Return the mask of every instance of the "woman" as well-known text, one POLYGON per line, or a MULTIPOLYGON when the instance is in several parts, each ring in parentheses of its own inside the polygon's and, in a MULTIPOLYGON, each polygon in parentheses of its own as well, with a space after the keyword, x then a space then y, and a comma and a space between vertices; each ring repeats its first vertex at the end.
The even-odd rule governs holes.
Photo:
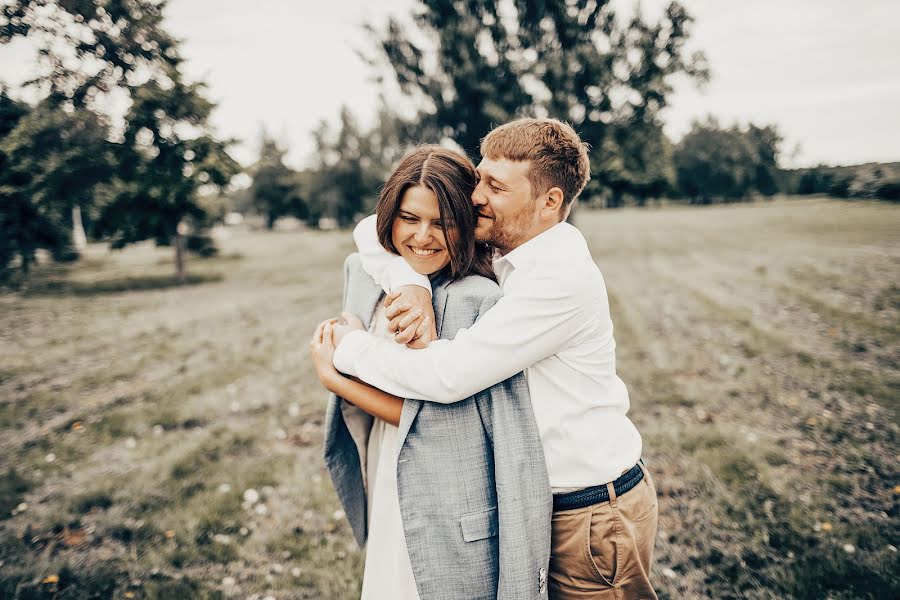
MULTIPOLYGON (((331 320, 320 324, 309 345, 322 384, 334 394, 329 401, 326 426, 325 460, 358 542, 368 545, 362 598, 418 598, 422 600, 470 598, 543 598, 538 581, 549 560, 549 521, 552 503, 541 446, 522 374, 458 403, 448 405, 397 398, 341 375, 332 366, 331 320), (527 452, 502 452, 512 446, 527 452)), ((468 327, 500 298, 499 287, 493 280, 489 249, 475 242, 473 234, 477 217, 470 197, 476 183, 474 167, 463 155, 435 146, 425 146, 407 153, 386 183, 376 206, 379 240, 386 249, 403 257, 416 271, 431 278, 437 334, 442 338, 452 338, 458 330, 468 327)), ((350 256, 345 265, 344 311, 347 318, 360 318, 373 331, 389 337, 380 288, 362 269, 357 255, 350 256)))

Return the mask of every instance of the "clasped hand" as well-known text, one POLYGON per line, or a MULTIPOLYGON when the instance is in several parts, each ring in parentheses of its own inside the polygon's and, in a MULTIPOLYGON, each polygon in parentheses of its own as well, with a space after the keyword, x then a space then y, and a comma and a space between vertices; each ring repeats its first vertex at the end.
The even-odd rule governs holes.
POLYGON ((388 326, 389 331, 394 332, 396 342, 417 349, 426 347, 437 338, 433 306, 430 292, 422 287, 411 285, 402 287, 396 292, 389 293, 384 300, 384 304, 387 308, 386 315, 390 322, 388 326))
MULTIPOLYGON (((394 340, 411 348, 424 348, 437 337, 434 322, 434 316, 430 293, 424 288, 416 286, 404 286, 401 290, 387 295, 384 302, 387 309, 386 316, 390 321, 388 326, 390 331, 395 332, 394 340)), ((309 343, 310 353, 319 379, 326 388, 331 389, 342 375, 333 366, 334 353, 346 335, 353 331, 365 329, 360 319, 353 314, 345 312, 340 319, 336 318, 328 319, 318 325, 309 343)))

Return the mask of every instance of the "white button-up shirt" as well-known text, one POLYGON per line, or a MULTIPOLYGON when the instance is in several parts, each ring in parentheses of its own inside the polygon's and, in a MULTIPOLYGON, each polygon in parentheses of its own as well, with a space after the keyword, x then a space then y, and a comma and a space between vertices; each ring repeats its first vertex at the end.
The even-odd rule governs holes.
MULTIPOLYGON (((628 417, 629 399, 626 386, 616 374, 614 337, 605 283, 581 233, 570 224, 560 223, 504 255, 495 257, 494 268, 505 295, 471 327, 458 332, 454 340, 439 340, 417 351, 359 330, 345 336, 334 357, 335 368, 394 395, 444 403, 459 401, 524 370, 543 447, 551 486, 555 492, 611 482, 640 459, 642 442, 639 433, 628 417)), ((393 270, 393 286, 401 283, 396 274, 404 260, 373 248, 374 222, 359 225, 356 242, 362 245, 363 267, 378 279, 393 270), (372 228, 372 234, 358 231, 372 228)))

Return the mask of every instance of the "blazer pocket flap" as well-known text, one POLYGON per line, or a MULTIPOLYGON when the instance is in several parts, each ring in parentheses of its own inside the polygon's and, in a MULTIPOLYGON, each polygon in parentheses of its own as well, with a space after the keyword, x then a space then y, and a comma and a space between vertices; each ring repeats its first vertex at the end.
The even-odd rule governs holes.
POLYGON ((496 508, 491 508, 486 510, 462 515, 460 521, 464 541, 471 542, 487 538, 498 535, 498 517, 496 508))

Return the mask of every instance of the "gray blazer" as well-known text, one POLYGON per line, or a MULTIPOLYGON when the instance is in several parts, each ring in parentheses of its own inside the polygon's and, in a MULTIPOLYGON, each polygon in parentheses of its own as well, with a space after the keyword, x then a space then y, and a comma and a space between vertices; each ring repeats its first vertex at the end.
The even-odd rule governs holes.
MULTIPOLYGON (((524 375, 520 374, 460 402, 449 405, 406 399, 399 426, 398 488, 402 520, 416 584, 421 600, 507 599, 512 600, 547 599, 546 580, 549 559, 552 500, 543 453, 524 375)), ((360 459, 361 448, 348 426, 349 403, 332 395, 327 408, 324 455, 326 464, 357 541, 363 546, 367 537, 366 502, 360 459)), ((500 286, 484 277, 470 276, 455 282, 433 280, 433 297, 438 337, 452 339, 459 329, 469 327, 501 297, 500 286)), ((358 254, 350 255, 344 265, 344 309, 357 315, 368 324, 383 291, 362 268, 358 254)))

